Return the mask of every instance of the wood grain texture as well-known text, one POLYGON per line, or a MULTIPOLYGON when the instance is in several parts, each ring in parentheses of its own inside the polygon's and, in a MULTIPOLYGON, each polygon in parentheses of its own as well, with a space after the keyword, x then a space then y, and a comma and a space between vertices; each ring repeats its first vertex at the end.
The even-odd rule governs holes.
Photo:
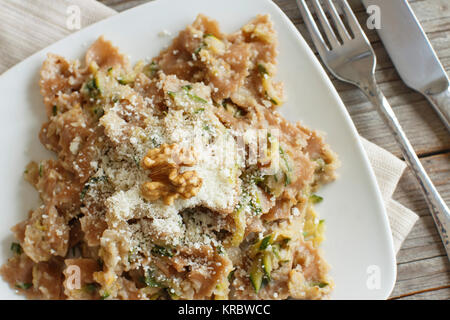
MULTIPOLYGON (((446 202, 450 204, 450 137, 424 97, 406 87, 399 77, 375 30, 368 30, 365 26, 367 16, 360 0, 348 0, 373 46, 377 56, 376 77, 411 142, 421 159, 424 166, 446 202)), ((391 299, 450 299, 450 265, 426 204, 411 173, 407 170, 401 180, 394 195, 395 199, 419 214, 420 218, 403 244, 397 256, 398 269, 396 285, 391 295, 391 299)), ((401 157, 400 151, 393 138, 374 109, 359 90, 330 76, 361 135, 396 155, 401 157)), ((449 72, 450 68, 450 3, 446 0, 408 0, 422 25, 445 69, 449 72)), ((273 0, 293 22, 310 45, 311 41, 298 11, 295 0, 273 0)), ((122 11, 149 1, 150 0, 100 0, 105 4, 118 11, 122 11)))

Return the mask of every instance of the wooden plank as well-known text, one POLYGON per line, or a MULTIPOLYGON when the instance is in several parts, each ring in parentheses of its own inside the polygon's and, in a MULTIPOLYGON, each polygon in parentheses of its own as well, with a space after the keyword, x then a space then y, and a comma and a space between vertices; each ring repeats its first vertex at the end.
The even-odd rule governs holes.
MULTIPOLYGON (((449 264, 448 260, 446 256, 438 256, 436 257, 430 258, 403 264, 398 264, 398 273, 396 285, 391 295, 393 297, 401 296, 408 293, 438 288, 442 288, 442 286, 450 284, 450 273, 448 264, 449 264)), ((450 290, 447 287, 445 290, 450 290)))
POLYGON ((441 242, 440 236, 437 231, 432 217, 428 215, 429 216, 424 216, 419 219, 402 245, 401 249, 397 255, 397 263, 406 263, 445 255, 445 250, 441 242))
MULTIPOLYGON (((448 0, 434 0, 432 1, 426 1, 410 2, 411 7, 422 24, 424 24, 429 21, 445 21, 450 22, 450 8, 448 0)), ((446 23, 447 30, 449 29, 450 25, 446 23)), ((445 28, 439 27, 439 30, 443 30, 445 28)))
POLYGON ((439 288, 433 290, 421 292, 414 294, 415 293, 410 294, 406 294, 397 298, 393 298, 396 300, 450 300, 450 291, 448 285, 447 287, 439 288))

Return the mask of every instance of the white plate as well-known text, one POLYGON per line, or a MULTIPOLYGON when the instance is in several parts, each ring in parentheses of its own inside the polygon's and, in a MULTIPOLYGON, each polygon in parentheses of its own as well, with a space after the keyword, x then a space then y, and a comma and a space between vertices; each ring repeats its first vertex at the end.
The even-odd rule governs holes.
MULTIPOLYGON (((277 78, 284 81, 288 100, 280 111, 291 120, 301 120, 304 125, 327 132, 327 141, 339 155, 343 166, 338 170, 339 179, 318 192, 325 199, 317 208, 322 218, 326 220, 326 240, 323 245, 327 261, 331 264, 336 286, 332 299, 383 299, 388 297, 395 283, 396 267, 391 233, 383 204, 373 173, 360 143, 357 132, 344 106, 329 79, 312 52, 295 27, 278 7, 269 0, 231 0, 226 1, 190 0, 188 5, 185 0, 160 0, 134 8, 88 27, 35 54, 0 76, 0 91, 2 114, 0 125, 0 146, 3 154, 0 165, 2 181, 0 189, 0 201, 3 205, 0 229, 0 263, 4 263, 11 254, 9 246, 13 239, 9 228, 26 217, 28 211, 38 204, 37 194, 23 179, 24 168, 31 159, 39 161, 51 156, 38 141, 38 130, 45 119, 44 108, 38 87, 38 72, 48 51, 72 58, 80 58, 90 43, 103 34, 124 52, 130 54, 133 61, 156 55, 171 39, 157 36, 164 29, 175 35, 193 21, 198 13, 204 13, 218 20, 223 30, 229 32, 236 30, 259 13, 269 13, 274 21, 279 39, 279 70, 277 78)), ((0 298, 13 299, 19 297, 0 279, 0 298)))

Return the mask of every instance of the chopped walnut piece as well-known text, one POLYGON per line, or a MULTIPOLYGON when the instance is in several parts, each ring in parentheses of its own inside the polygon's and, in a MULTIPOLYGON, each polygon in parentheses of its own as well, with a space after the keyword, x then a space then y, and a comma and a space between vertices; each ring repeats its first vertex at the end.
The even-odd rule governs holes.
POLYGON ((149 174, 151 181, 144 183, 141 188, 142 195, 149 201, 154 201, 162 198, 166 205, 171 205, 180 195, 186 199, 195 196, 199 191, 202 184, 202 180, 194 170, 182 172, 180 172, 180 166, 192 166, 196 163, 196 159, 192 149, 186 150, 181 148, 176 144, 163 144, 158 148, 150 149, 147 154, 143 159, 141 164, 143 168, 151 170, 149 174))

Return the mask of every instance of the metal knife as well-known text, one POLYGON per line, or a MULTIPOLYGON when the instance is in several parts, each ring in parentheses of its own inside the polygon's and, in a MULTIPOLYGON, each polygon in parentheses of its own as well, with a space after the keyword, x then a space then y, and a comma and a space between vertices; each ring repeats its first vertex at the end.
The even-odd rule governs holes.
POLYGON ((381 28, 376 30, 400 76, 407 86, 423 94, 430 102, 444 123, 448 131, 450 131, 450 82, 445 70, 439 60, 410 6, 406 0, 361 0, 366 8, 372 5, 378 6, 380 12, 381 28))

